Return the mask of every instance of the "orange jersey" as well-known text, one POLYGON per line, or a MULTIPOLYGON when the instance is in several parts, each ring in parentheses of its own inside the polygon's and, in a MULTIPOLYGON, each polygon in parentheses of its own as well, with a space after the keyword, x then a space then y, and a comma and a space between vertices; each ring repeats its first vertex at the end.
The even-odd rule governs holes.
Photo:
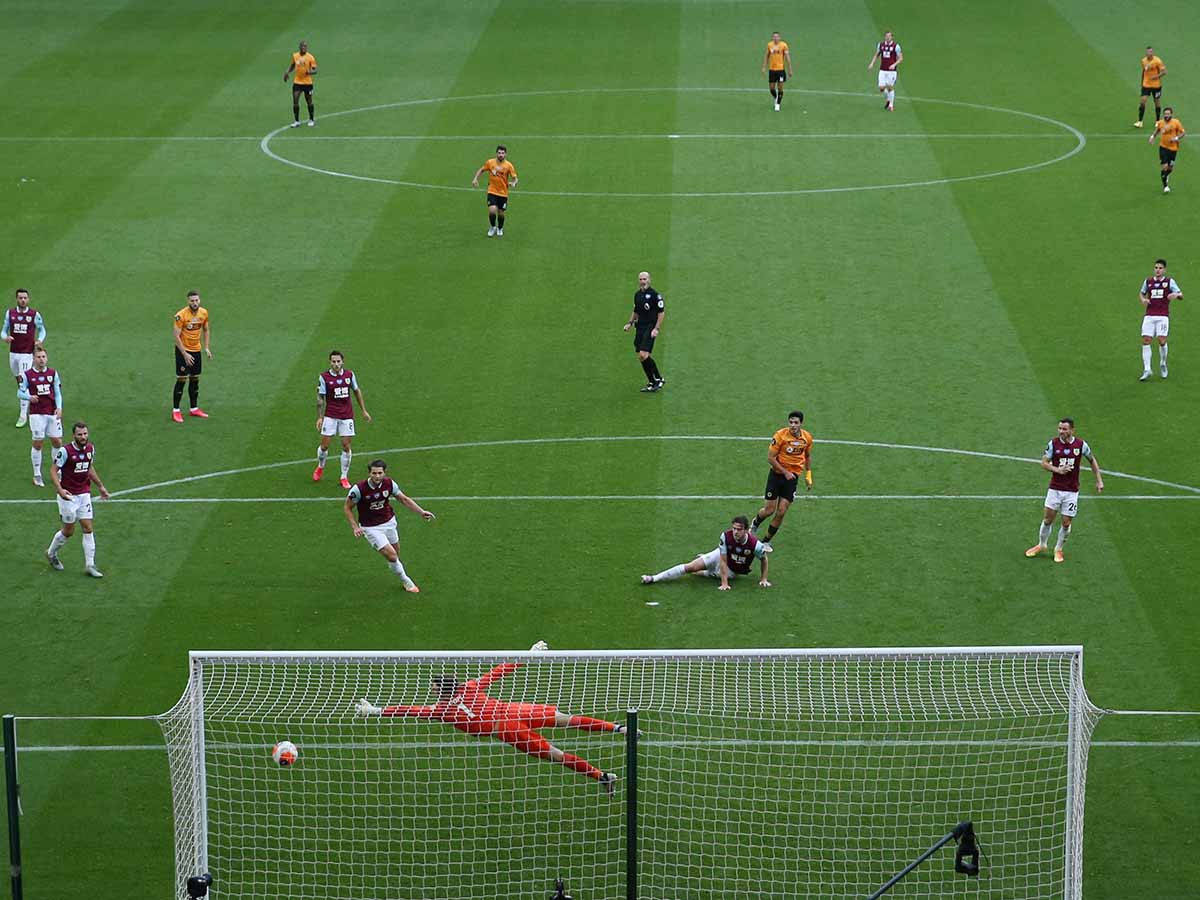
POLYGON ((768 68, 772 71, 782 71, 785 67, 785 56, 789 50, 789 45, 784 41, 777 42, 770 41, 767 45, 768 68))
POLYGON ((780 429, 773 435, 769 452, 770 457, 774 459, 785 469, 793 474, 800 475, 808 468, 810 450, 813 440, 811 433, 802 428, 799 436, 794 436, 788 426, 780 429))
POLYGON ((185 349, 191 352, 201 351, 201 331, 208 325, 209 315, 205 307, 200 307, 194 314, 189 306, 185 306, 175 314, 174 321, 175 326, 181 330, 181 341, 185 349))
POLYGON ((312 72, 318 67, 314 56, 310 53, 302 54, 298 52, 292 52, 292 62, 295 69, 293 83, 299 85, 313 85, 312 72))
POLYGON ((518 173, 512 163, 506 159, 502 162, 495 158, 490 158, 482 166, 488 174, 488 193, 506 198, 509 194, 509 177, 516 178, 518 173))
POLYGON ((1146 88, 1161 88, 1161 75, 1165 68, 1163 61, 1158 56, 1154 56, 1148 59, 1143 57, 1141 61, 1142 67, 1142 86, 1146 88))
POLYGON ((1160 133, 1160 147, 1170 150, 1178 150, 1180 138, 1186 133, 1179 119, 1174 117, 1169 121, 1160 120, 1155 124, 1160 133))

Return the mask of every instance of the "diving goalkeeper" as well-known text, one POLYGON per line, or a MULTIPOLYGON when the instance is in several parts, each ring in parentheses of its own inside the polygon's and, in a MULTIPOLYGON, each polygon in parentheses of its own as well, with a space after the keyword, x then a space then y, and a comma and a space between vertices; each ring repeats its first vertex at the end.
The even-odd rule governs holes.
MULTIPOLYGON (((618 776, 611 772, 604 772, 581 758, 556 748, 535 729, 564 727, 624 734, 627 726, 595 718, 564 713, 552 705, 499 701, 483 692, 492 683, 522 667, 522 663, 509 662, 498 665, 480 677, 461 683, 454 675, 437 675, 432 680, 433 689, 440 699, 433 706, 375 706, 365 698, 358 701, 354 710, 357 716, 410 717, 436 719, 471 735, 493 737, 537 758, 553 762, 597 780, 611 794, 618 776)), ((539 641, 530 650, 537 651, 548 649, 545 641, 539 641)))

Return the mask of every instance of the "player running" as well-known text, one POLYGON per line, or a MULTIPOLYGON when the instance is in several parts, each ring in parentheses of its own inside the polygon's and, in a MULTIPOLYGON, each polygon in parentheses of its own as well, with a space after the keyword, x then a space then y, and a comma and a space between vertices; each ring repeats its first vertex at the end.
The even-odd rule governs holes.
POLYGON ((505 144, 497 145, 495 157, 486 160, 475 173, 471 185, 477 188, 480 176, 486 171, 489 179, 486 200, 490 226, 487 233, 488 237, 503 237, 507 205, 510 189, 516 189, 519 179, 514 165, 507 158, 507 150, 505 144))
POLYGON ((768 555, 774 549, 750 532, 748 519, 744 516, 736 516, 731 523, 731 527, 720 535, 718 545, 714 550, 699 555, 689 563, 677 565, 654 575, 641 575, 641 582, 646 585, 679 578, 686 574, 703 574, 709 577, 720 577, 719 591, 730 590, 730 579, 740 575, 750 575, 752 562, 756 557, 760 562, 760 587, 768 588, 772 586, 768 578, 768 555))
POLYGON ((769 90, 773 100, 774 111, 780 111, 784 92, 784 84, 789 77, 795 77, 789 45, 782 40, 780 32, 772 32, 771 39, 766 46, 761 69, 768 77, 769 90))
POLYGON ((878 58, 879 64, 879 69, 877 82, 879 91, 885 95, 885 101, 884 110, 889 111, 894 111, 895 87, 899 64, 903 62, 903 54, 899 44, 894 40, 892 31, 886 31, 882 41, 877 44, 875 52, 868 65, 869 72, 878 58))
POLYGON ((393 497, 427 521, 437 518, 402 492, 397 484, 386 476, 387 465, 382 459, 375 459, 369 465, 369 477, 351 488, 344 504, 344 513, 355 537, 365 536, 370 546, 384 556, 393 572, 401 578, 406 591, 419 594, 420 589, 408 575, 398 555, 399 548, 395 517, 390 501, 393 497))
POLYGON ((1156 337, 1159 343, 1160 373, 1162 378, 1168 378, 1168 368, 1167 364, 1170 302, 1184 298, 1183 294, 1175 280, 1166 275, 1166 259, 1158 258, 1154 264, 1154 274, 1145 279, 1139 293, 1139 299, 1145 310, 1142 327, 1142 348, 1143 372, 1138 381, 1148 381, 1151 377, 1151 346, 1156 337))
POLYGON ((55 451, 54 464, 51 469, 51 478, 57 493, 62 528, 57 531, 45 553, 46 558, 53 569, 61 572, 64 567, 58 556, 58 551, 74 533, 75 523, 79 522, 83 532, 82 538, 86 575, 100 579, 104 576, 95 566, 95 539, 93 531, 93 513, 91 493, 91 484, 96 483, 102 498, 108 499, 110 495, 95 468, 95 447, 90 441, 87 423, 77 421, 72 428, 73 440, 55 451))
MULTIPOLYGON (((531 756, 553 762, 598 781, 611 795, 618 777, 615 773, 605 772, 579 757, 561 750, 550 743, 535 729, 557 727, 624 734, 627 726, 596 718, 568 714, 551 705, 500 701, 483 692, 489 685, 523 667, 522 663, 507 662, 496 666, 480 677, 462 683, 453 675, 438 675, 432 679, 432 689, 440 697, 433 706, 375 706, 365 698, 358 701, 354 710, 357 716, 407 717, 435 719, 473 736, 496 738, 531 756)), ((548 649, 543 640, 530 647, 533 652, 548 649)))
MULTIPOLYGON (((23 372, 33 365, 33 355, 37 345, 45 341, 46 331, 40 313, 29 306, 29 292, 24 289, 16 289, 15 294, 16 307, 6 309, 3 322, 0 326, 0 338, 9 344, 10 370, 20 390, 23 372)), ((19 417, 15 424, 19 428, 27 424, 29 404, 27 400, 19 399, 19 417)))
POLYGON ((1054 563, 1064 562, 1063 546, 1070 532, 1077 509, 1080 475, 1080 458, 1087 458, 1095 477, 1095 488, 1098 494, 1104 490, 1102 475, 1089 445, 1074 434, 1074 420, 1070 418, 1059 419, 1057 436, 1048 443, 1041 461, 1041 467, 1052 474, 1045 501, 1044 520, 1040 527, 1038 543, 1024 552, 1027 557, 1035 557, 1046 550, 1056 512, 1061 512, 1061 524, 1054 552, 1054 563))
POLYGON ((46 350, 38 346, 33 355, 33 366, 24 372, 18 388, 18 396, 25 404, 29 412, 29 421, 32 440, 31 459, 33 470, 33 484, 38 488, 44 487, 42 472, 42 449, 45 439, 49 438, 56 453, 62 445, 62 403, 61 386, 58 374, 53 368, 48 367, 46 350))
POLYGON ((1159 152, 1160 164, 1160 176, 1163 186, 1163 193, 1170 193, 1169 179, 1173 172, 1180 141, 1186 134, 1185 129, 1179 119, 1175 118, 1172 107, 1164 107, 1162 119, 1156 122, 1156 128, 1148 140, 1152 145, 1157 136, 1160 140, 1159 152))
POLYGON ((773 436, 768 453, 770 470, 764 492, 765 503, 756 515, 751 527, 752 532, 756 533, 758 528, 769 516, 772 520, 765 539, 768 543, 773 539, 794 499, 799 476, 803 475, 806 482, 806 489, 811 491, 813 484, 811 468, 812 435, 802 427, 804 416, 803 412, 796 410, 789 413, 787 427, 779 429, 773 436))
POLYGON ((335 350, 329 354, 330 368, 320 374, 317 387, 317 428, 321 436, 317 454, 317 465, 312 474, 313 481, 320 481, 327 461, 329 444, 336 433, 341 439, 342 450, 340 459, 341 469, 340 486, 347 490, 351 488, 348 476, 352 458, 351 444, 355 431, 354 412, 351 394, 356 398, 365 419, 368 423, 373 420, 365 407, 365 402, 353 371, 344 368, 344 358, 341 351, 335 350))

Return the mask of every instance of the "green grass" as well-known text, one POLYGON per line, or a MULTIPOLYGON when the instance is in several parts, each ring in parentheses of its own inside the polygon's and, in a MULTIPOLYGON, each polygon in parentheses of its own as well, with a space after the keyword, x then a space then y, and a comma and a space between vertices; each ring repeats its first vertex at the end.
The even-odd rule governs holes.
MULTIPOLYGON (((1032 463, 836 443, 855 440, 1037 457, 1060 415, 1074 415, 1104 468, 1195 487, 1200 359, 1189 299, 1176 311, 1170 380, 1139 384, 1137 286, 1160 254, 1188 290, 1200 231, 1200 163, 1185 142, 1170 198, 1160 195, 1155 152, 1134 129, 1136 59, 1150 40, 1168 65, 1166 98, 1195 130, 1188 100, 1200 87, 1191 4, 1016 0, 1015 4, 597 2, 183 3, 3 3, 0 290, 28 287, 48 326, 51 363, 63 374, 67 418, 89 421, 104 479, 114 492, 209 472, 299 462, 136 493, 130 499, 327 498, 328 502, 100 504, 96 516, 101 582, 82 578, 78 536, 63 552, 67 573, 51 573, 40 556, 57 524, 52 505, 0 505, 1 632, 0 707, 24 715, 151 714, 168 708, 184 688, 188 648, 513 648, 543 636, 558 648, 865 646, 1082 642, 1090 696, 1102 707, 1197 709, 1195 501, 1106 499, 1187 492, 1109 475, 1104 500, 1093 500, 1089 475, 1065 566, 1022 558, 1037 529, 1039 500, 845 500, 851 494, 1041 496, 1046 476, 1032 463), (585 495, 757 495, 765 477, 766 438, 798 406, 816 438, 814 496, 796 505, 778 538, 770 593, 741 584, 727 597, 701 579, 653 588, 654 608, 636 578, 707 550, 730 515, 751 511, 753 500, 426 500, 436 523, 401 514, 404 560, 424 592, 411 599, 341 520, 336 481, 310 482, 314 379, 334 346, 358 374, 376 423, 360 426, 354 470, 384 449, 397 481, 416 498, 585 495), (194 286, 212 313, 215 360, 206 366, 202 396, 210 421, 169 422, 170 317, 194 286), (291 116, 281 72, 301 36, 319 59, 318 128, 280 133, 270 148, 306 165, 438 188, 421 189, 318 175, 271 160, 257 142, 291 116), (622 323, 640 268, 668 298, 666 326, 656 350, 668 390, 647 397, 622 323), (503 241, 488 241, 481 195, 459 190, 500 140, 522 174, 503 241), (978 107, 1023 111, 1068 124, 1088 137, 1077 156, 1021 174, 903 189, 712 197, 662 195, 807 191, 950 179, 1028 166, 1067 153, 1075 139, 1052 123, 978 107), (865 65, 878 34, 890 26, 905 49, 896 113, 884 115, 865 65), (759 74, 763 40, 777 27, 791 43, 798 75, 775 115, 759 74), (637 441, 402 449, 538 438, 639 436, 637 441), (645 197, 561 197, 554 192, 655 194, 645 197)), ((146 751, 22 754, 27 897, 65 897, 89 871, 112 874, 98 896, 164 897, 171 887, 170 802, 164 755, 146 751)), ((1187 897, 1200 875, 1190 837, 1167 836, 1200 799, 1196 764, 1192 722, 1104 721, 1096 739, 1161 742, 1093 749, 1088 784, 1085 897, 1187 897), (1176 841, 1170 868, 1157 862, 1166 839, 1176 841)), ((144 744, 158 739, 146 723, 21 723, 25 744, 144 744)), ((4 429, 4 499, 45 497, 28 483, 28 432, 4 429)))

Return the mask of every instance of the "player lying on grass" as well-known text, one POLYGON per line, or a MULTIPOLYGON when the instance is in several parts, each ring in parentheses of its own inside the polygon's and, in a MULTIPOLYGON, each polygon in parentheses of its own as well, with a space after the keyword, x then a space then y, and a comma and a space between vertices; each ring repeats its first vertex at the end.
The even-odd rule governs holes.
MULTIPOLYGON (((489 685, 522 667, 522 663, 509 662, 498 665, 482 676, 462 682, 454 675, 438 675, 432 679, 432 688, 439 698, 433 706, 375 706, 365 698, 358 701, 354 710, 357 716, 409 717, 435 719, 471 735, 496 738, 532 756, 553 762, 597 780, 611 794, 618 776, 614 773, 602 771, 578 756, 564 752, 547 741, 536 729, 555 727, 570 727, 588 731, 625 733, 627 726, 595 718, 567 714, 552 705, 499 701, 484 692, 489 685)), ((548 649, 545 641, 538 641, 530 650, 537 651, 548 649)))
POLYGON ((760 561, 760 587, 769 587, 767 554, 773 552, 770 545, 760 540, 749 531, 749 520, 744 516, 736 516, 731 523, 731 528, 721 534, 717 548, 698 556, 689 563, 677 565, 654 575, 641 575, 642 584, 650 584, 681 577, 686 574, 703 574, 709 577, 719 577, 721 581, 718 589, 724 591, 730 590, 730 579, 737 576, 750 574, 752 560, 757 557, 760 561))

